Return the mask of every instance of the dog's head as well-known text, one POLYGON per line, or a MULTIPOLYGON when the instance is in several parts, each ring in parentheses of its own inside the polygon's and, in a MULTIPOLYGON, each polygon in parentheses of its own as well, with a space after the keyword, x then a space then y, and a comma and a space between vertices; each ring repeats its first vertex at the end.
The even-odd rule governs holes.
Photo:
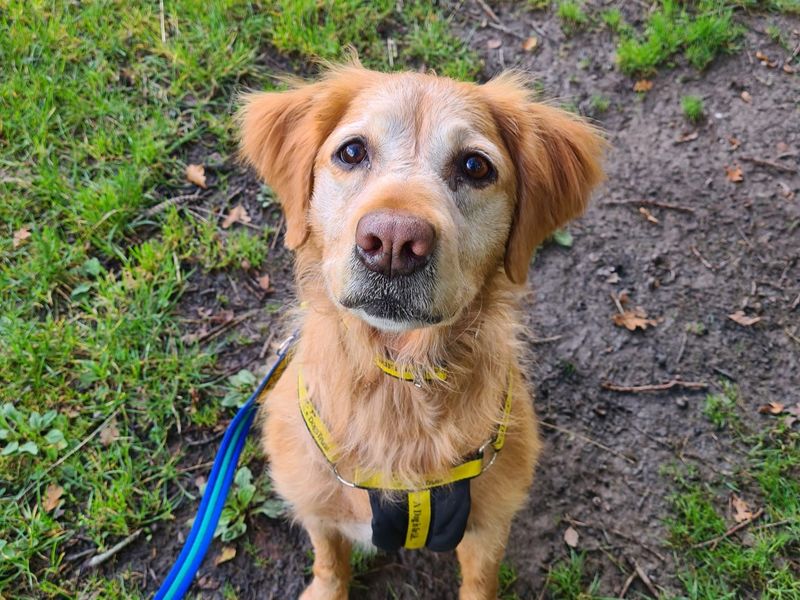
POLYGON ((505 74, 481 86, 418 73, 381 74, 354 65, 332 68, 320 81, 283 92, 246 95, 240 114, 243 156, 274 190, 286 213, 286 244, 290 249, 317 248, 321 255, 320 270, 330 298, 378 329, 396 331, 454 322, 501 266, 512 283, 525 283, 533 251, 552 231, 583 212, 591 190, 603 177, 598 161, 603 142, 593 128, 562 110, 532 102, 519 76, 505 74))

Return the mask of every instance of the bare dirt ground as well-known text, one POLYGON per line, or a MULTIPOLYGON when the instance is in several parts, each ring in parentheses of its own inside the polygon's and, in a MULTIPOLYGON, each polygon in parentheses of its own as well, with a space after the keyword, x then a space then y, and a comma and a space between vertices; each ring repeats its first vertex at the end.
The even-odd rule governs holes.
MULTIPOLYGON (((608 180, 585 217, 568 227, 575 239, 571 249, 549 244, 540 251, 531 270, 532 293, 526 305, 533 362, 528 377, 534 387, 546 445, 531 500, 514 524, 506 558, 519 575, 510 591, 522 598, 540 598, 548 567, 569 554, 562 537, 570 524, 579 534, 578 549, 587 551, 587 570, 598 575, 602 595, 618 595, 626 577, 618 565, 639 564, 655 585, 672 594, 681 591, 664 523, 672 481, 661 468, 682 461, 703 471, 724 472, 742 457, 725 434, 718 434, 701 412, 705 393, 677 386, 665 392, 624 393, 603 388, 604 383, 632 386, 676 381, 705 383, 712 392, 726 379, 739 384, 741 404, 757 419, 756 406, 773 400, 800 401, 800 130, 798 78, 766 67, 753 57, 757 50, 777 58, 787 53, 765 34, 765 18, 738 16, 747 29, 740 53, 716 59, 704 74, 682 65, 660 71, 650 92, 641 96, 632 90, 634 81, 613 68, 615 41, 607 30, 564 36, 554 15, 501 6, 496 11, 505 30, 484 26, 488 18, 476 3, 466 2, 456 14, 453 26, 485 59, 484 78, 512 66, 529 71, 542 83, 544 97, 572 104, 606 130, 612 146, 606 163, 608 180), (614 325, 615 301, 624 291, 629 299, 625 309, 641 306, 657 325, 632 332, 614 325), (694 128, 681 114, 680 98, 689 93, 704 98, 706 120, 694 128), (611 100, 608 111, 596 115, 590 99, 599 94, 611 100), (728 317, 737 310, 762 320, 743 327, 728 317), (535 31, 540 43, 535 53, 523 52, 520 42, 535 31), (741 167, 743 181, 730 182, 725 167, 741 167)), ((216 541, 194 590, 200 597, 221 598, 221 585, 230 582, 240 598, 295 598, 308 580, 310 546, 303 531, 286 521, 258 517, 250 521, 247 537, 258 555, 240 551, 234 560, 215 567, 212 559, 222 547, 216 541)), ((240 344, 218 349, 221 368, 233 373, 245 367, 255 370, 264 362, 262 348, 284 309, 292 303, 291 258, 278 244, 267 263, 274 291, 264 295, 245 270, 194 276, 180 311, 196 318, 200 309, 219 311, 218 297, 223 294, 236 314, 267 307, 236 326, 240 344)), ((404 552, 376 557, 354 585, 352 598, 454 598, 457 569, 452 556, 404 552)), ((178 520, 121 554, 116 564, 146 573, 144 589, 152 591, 178 553, 185 526, 197 507, 186 503, 178 520)), ((279 223, 276 209, 263 210, 256 199, 260 185, 230 158, 219 168, 235 170, 236 198, 210 194, 201 203, 205 209, 226 210, 232 201, 244 203, 255 225, 279 223)), ((184 431, 175 444, 209 440, 190 449, 183 467, 210 460, 217 444, 213 431, 184 431)), ((787 31, 800 29, 800 21, 775 16, 787 31)), ((632 591, 648 593, 640 580, 632 591)), ((191 488, 195 473, 186 474, 186 486, 191 488)))

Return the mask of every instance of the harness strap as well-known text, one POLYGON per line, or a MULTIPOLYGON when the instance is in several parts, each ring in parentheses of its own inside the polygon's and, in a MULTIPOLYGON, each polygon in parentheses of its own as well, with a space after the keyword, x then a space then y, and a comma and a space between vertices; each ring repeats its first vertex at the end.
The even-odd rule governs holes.
MULTIPOLYGON (((416 379, 416 375, 412 371, 401 369, 393 360, 379 356, 375 356, 375 365, 386 374, 398 379, 412 382, 416 379)), ((432 381, 436 379, 443 381, 447 381, 447 372, 443 369, 439 367, 427 372, 423 376, 426 381, 432 381)))
MULTIPOLYGON (((337 464, 341 454, 330 432, 310 398, 303 374, 302 368, 298 368, 298 398, 301 415, 312 438, 340 481, 348 486, 370 490, 387 490, 413 492, 451 484, 460 481, 477 477, 484 469, 483 463, 484 447, 479 448, 470 458, 451 468, 443 475, 433 475, 426 477, 419 488, 409 488, 399 479, 390 474, 376 473, 364 473, 359 469, 355 470, 353 481, 347 481, 338 473, 337 464)), ((499 452, 504 446, 511 410, 511 403, 513 395, 512 384, 513 378, 509 372, 509 382, 503 405, 503 411, 494 435, 486 444, 492 446, 495 453, 499 452)))

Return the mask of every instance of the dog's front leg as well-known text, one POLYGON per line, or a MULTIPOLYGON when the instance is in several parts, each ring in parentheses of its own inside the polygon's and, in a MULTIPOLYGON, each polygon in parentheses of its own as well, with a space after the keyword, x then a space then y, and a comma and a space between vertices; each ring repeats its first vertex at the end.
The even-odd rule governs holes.
POLYGON ((305 523, 305 527, 309 534, 314 549, 313 580, 301 596, 301 600, 347 600, 349 584, 351 574, 350 559, 351 543, 336 530, 318 523, 305 523))
POLYGON ((486 528, 467 531, 457 548, 457 554, 461 569, 462 581, 459 593, 459 600, 493 600, 497 599, 499 569, 504 553, 510 527, 506 526, 501 530, 486 528))

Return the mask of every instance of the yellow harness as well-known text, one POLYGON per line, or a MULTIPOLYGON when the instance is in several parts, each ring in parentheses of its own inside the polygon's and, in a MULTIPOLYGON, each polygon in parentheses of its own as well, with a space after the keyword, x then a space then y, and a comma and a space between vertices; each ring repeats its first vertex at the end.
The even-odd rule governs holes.
MULTIPOLYGON (((510 373, 501 418, 494 435, 467 460, 450 468, 445 475, 427 477, 419 488, 408 488, 397 478, 390 474, 363 474, 357 468, 352 481, 342 478, 337 467, 340 454, 329 430, 321 418, 309 396, 302 369, 298 369, 298 400, 301 414, 311 436, 339 481, 347 486, 371 491, 386 490, 406 492, 408 520, 404 546, 410 550, 425 547, 431 523, 431 490, 474 478, 490 467, 503 447, 510 417, 513 380, 510 373), (484 451, 490 445, 494 453, 489 462, 484 466, 484 451)), ((376 364, 384 373, 405 381, 413 382, 416 378, 413 373, 398 368, 393 361, 383 358, 376 358, 376 364)), ((437 369, 424 377, 430 380, 435 379, 446 380, 447 374, 443 369, 437 369)))

